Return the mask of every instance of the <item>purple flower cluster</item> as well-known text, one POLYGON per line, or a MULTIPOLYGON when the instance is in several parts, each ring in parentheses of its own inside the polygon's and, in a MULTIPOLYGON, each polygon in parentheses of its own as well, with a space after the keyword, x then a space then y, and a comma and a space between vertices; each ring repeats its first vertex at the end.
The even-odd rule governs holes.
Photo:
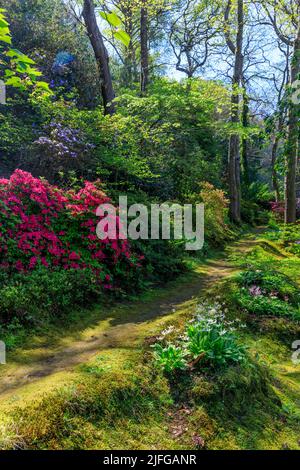
POLYGON ((250 287, 249 290, 250 295, 255 296, 253 297, 261 296, 263 293, 260 287, 255 285, 254 285, 250 287))
POLYGON ((93 144, 86 143, 81 135, 80 130, 65 126, 58 122, 51 122, 48 129, 48 136, 41 136, 33 143, 44 150, 51 156, 60 158, 65 157, 75 158, 84 154, 94 148, 93 144))

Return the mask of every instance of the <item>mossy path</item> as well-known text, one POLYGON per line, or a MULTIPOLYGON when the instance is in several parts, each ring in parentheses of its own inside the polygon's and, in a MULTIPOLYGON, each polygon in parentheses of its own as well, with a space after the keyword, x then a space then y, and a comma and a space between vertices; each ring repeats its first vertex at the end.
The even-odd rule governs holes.
POLYGON ((6 409, 13 405, 23 406, 30 400, 36 400, 47 392, 53 389, 68 383, 78 376, 78 366, 91 360, 95 355, 105 354, 112 351, 116 354, 121 351, 123 356, 128 348, 133 349, 143 343, 146 337, 157 334, 166 323, 176 321, 192 312, 193 308, 197 302, 197 297, 220 279, 232 274, 236 267, 230 263, 229 252, 243 253, 253 247, 257 242, 254 237, 250 235, 232 244, 224 253, 207 260, 196 268, 193 273, 185 275, 163 288, 151 291, 137 301, 114 305, 104 304, 86 312, 85 318, 76 321, 69 329, 65 327, 63 332, 56 328, 42 336, 34 336, 27 338, 24 347, 19 348, 8 354, 7 365, 0 365, 0 409, 6 409))

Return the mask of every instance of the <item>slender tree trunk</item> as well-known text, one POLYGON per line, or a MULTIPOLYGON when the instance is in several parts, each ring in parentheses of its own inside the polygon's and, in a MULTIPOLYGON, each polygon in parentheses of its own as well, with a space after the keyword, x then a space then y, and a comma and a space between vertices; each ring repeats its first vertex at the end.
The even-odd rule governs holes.
MULTIPOLYGON (((247 137, 243 137, 242 142, 242 162, 243 176, 243 180, 246 185, 248 185, 250 181, 249 170, 249 160, 248 156, 249 150, 248 143, 248 139, 247 137)), ((243 100, 242 119, 242 123, 244 128, 247 128, 249 125, 249 100, 247 94, 247 92, 245 86, 243 86, 243 100)))
MULTIPOLYGON (((228 159, 229 177, 230 212, 230 217, 233 222, 237 223, 241 223, 241 194, 240 171, 240 138, 238 132, 236 132, 229 138, 229 155, 228 159)), ((244 17, 244 4, 243 0, 238 0, 237 17, 237 33, 236 37, 234 71, 232 83, 231 112, 231 121, 234 127, 240 123, 240 113, 239 109, 240 101, 240 95, 239 88, 242 82, 243 72, 243 55, 242 51, 243 43, 244 17)))
POLYGON ((93 0, 84 0, 83 16, 91 44, 93 48, 99 71, 101 83, 101 93, 102 95, 105 113, 112 115, 115 111, 115 106, 113 102, 115 95, 113 87, 109 64, 109 58, 107 50, 104 43, 103 38, 98 26, 95 13, 95 8, 93 0))
POLYGON ((148 39, 148 10, 144 5, 141 9, 140 26, 140 36, 141 58, 141 76, 140 81, 141 93, 143 94, 146 92, 149 81, 149 62, 148 39))
POLYGON ((279 136, 275 135, 272 145, 271 155, 272 157, 271 161, 272 177, 272 183, 273 189, 275 193, 275 198, 276 202, 280 202, 280 191, 278 177, 276 170, 277 150, 278 150, 279 140, 279 136))
MULTIPOLYGON (((300 106, 291 100, 289 105, 288 118, 288 131, 286 151, 286 161, 285 190, 285 223, 295 223, 296 219, 296 172, 297 168, 299 147, 298 148, 299 130, 299 110, 300 106)), ((294 51, 291 63, 290 81, 291 85, 299 78, 300 70, 300 22, 294 44, 294 51)))
POLYGON ((272 181, 272 186, 275 193, 275 198, 276 202, 280 202, 280 188, 278 176, 276 169, 277 154, 280 141, 281 137, 281 133, 283 129, 285 120, 285 115, 282 109, 279 115, 278 122, 274 134, 273 143, 272 141, 271 158, 272 181))

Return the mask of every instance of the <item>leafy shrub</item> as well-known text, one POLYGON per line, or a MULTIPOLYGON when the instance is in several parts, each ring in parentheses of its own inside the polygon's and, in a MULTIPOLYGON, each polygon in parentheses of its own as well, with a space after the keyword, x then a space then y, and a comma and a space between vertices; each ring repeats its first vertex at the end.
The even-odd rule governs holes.
POLYGON ((300 228, 299 224, 286 224, 284 225, 279 225, 275 234, 278 240, 283 244, 285 249, 289 252, 298 256, 300 255, 300 228))
POLYGON ((131 246, 136 252, 141 253, 144 258, 143 265, 141 269, 144 275, 145 282, 158 283, 167 281, 186 270, 185 259, 186 253, 183 246, 183 242, 180 240, 138 240, 134 241, 131 241, 131 246))
POLYGON ((65 124, 60 122, 52 121, 44 130, 43 135, 40 135, 38 139, 33 142, 34 149, 32 162, 30 166, 32 170, 39 174, 46 175, 48 180, 55 181, 58 175, 61 171, 66 172, 69 170, 76 171, 80 171, 94 146, 86 141, 81 131, 65 124))
POLYGON ((205 233, 205 238, 212 244, 218 246, 228 240, 233 238, 234 234, 227 223, 228 219, 228 207, 229 201, 227 200, 223 191, 214 187, 211 183, 205 182, 201 184, 201 190, 199 195, 195 195, 190 198, 190 201, 195 204, 201 202, 204 204, 205 212, 204 210, 205 233))
POLYGON ((269 212, 265 210, 257 203, 253 201, 243 199, 241 203, 241 216, 243 221, 251 225, 262 224, 264 224, 268 222, 269 214, 269 212))
POLYGON ((270 208, 269 207, 269 202, 272 198, 274 196, 273 191, 270 190, 270 186, 268 184, 260 182, 261 181, 254 181, 248 186, 243 187, 244 197, 249 201, 251 201, 255 203, 260 207, 270 208))
POLYGON ((63 270, 56 268, 51 271, 42 265, 32 272, 25 275, 20 273, 16 274, 0 286, 0 318, 3 323, 17 319, 24 323, 32 323, 37 324, 52 317, 56 317, 68 312, 71 307, 84 306, 88 302, 94 300, 99 293, 101 288, 95 275, 92 270, 88 269, 77 270, 73 269, 68 270, 63 270))
MULTIPOLYGON (((39 175, 57 180, 58 162, 63 162, 63 169, 75 171, 77 177, 83 175, 92 181, 99 175, 111 187, 112 185, 126 191, 133 186, 138 190, 142 188, 149 195, 158 197, 162 200, 177 200, 186 201, 188 196, 198 190, 199 181, 209 181, 217 185, 222 176, 224 149, 223 141, 224 137, 215 127, 216 119, 226 122, 226 104, 229 94, 225 87, 214 82, 196 79, 189 81, 187 93, 187 83, 157 77, 152 83, 148 95, 141 98, 137 92, 131 89, 123 90, 118 94, 117 113, 108 119, 103 114, 103 106, 98 106, 93 109, 78 109, 73 102, 62 100, 46 100, 32 99, 35 111, 41 117, 38 136, 46 127, 48 139, 56 141, 48 130, 51 121, 59 123, 63 129, 75 129, 80 131, 81 141, 93 145, 93 149, 85 156, 85 152, 80 152, 81 158, 71 158, 69 150, 73 153, 73 147, 68 144, 64 156, 55 161, 53 167, 48 165, 49 159, 48 151, 52 152, 52 143, 45 141, 47 153, 43 158, 43 153, 39 152, 39 175)), ((32 170, 37 148, 42 146, 32 145, 27 169, 32 170)), ((36 142, 37 135, 32 140, 36 142)))
POLYGON ((221 243, 232 235, 228 226, 226 223, 228 202, 223 191, 215 188, 212 184, 206 182, 201 185, 200 197, 205 206, 205 232, 207 238, 217 244, 221 243))
POLYGON ((271 211, 272 211, 276 219, 276 220, 280 221, 283 220, 284 214, 285 206, 284 202, 280 201, 276 202, 277 201, 272 201, 270 204, 271 211))

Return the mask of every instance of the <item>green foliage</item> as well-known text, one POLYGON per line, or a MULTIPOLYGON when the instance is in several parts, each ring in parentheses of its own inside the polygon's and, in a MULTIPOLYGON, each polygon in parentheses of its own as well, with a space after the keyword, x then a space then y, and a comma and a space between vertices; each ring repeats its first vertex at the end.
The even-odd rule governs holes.
POLYGON ((187 329, 187 349, 194 359, 203 356, 203 361, 214 367, 220 367, 225 366, 231 363, 242 363, 245 359, 245 348, 238 343, 237 337, 234 331, 234 322, 229 322, 225 320, 221 305, 217 304, 210 306, 205 304, 198 307, 197 315, 195 320, 187 329))
POLYGON ((299 308, 291 306, 286 302, 280 300, 280 299, 268 297, 261 296, 253 297, 248 294, 244 289, 240 292, 236 293, 235 299, 237 303, 241 308, 246 310, 248 313, 260 316, 271 316, 286 317, 294 319, 298 321, 300 320, 300 312, 299 308))
POLYGON ((7 322, 17 319, 23 323, 32 323, 38 325, 45 320, 58 317, 70 311, 71 308, 85 305, 89 302, 96 299, 99 294, 99 287, 93 273, 88 269, 80 271, 75 269, 70 271, 58 270, 51 271, 41 267, 28 275, 19 274, 9 277, 1 272, 0 297, 0 322, 7 322))
POLYGON ((209 323, 205 320, 201 320, 189 327, 187 331, 188 339, 188 349, 195 359, 202 354, 203 354, 204 361, 207 361, 215 366, 225 366, 227 363, 234 362, 238 363, 244 361, 244 348, 237 343, 236 338, 229 330, 227 330, 225 325, 221 323, 209 323))
POLYGON ((268 185, 259 181, 255 181, 247 186, 243 185, 243 191, 241 205, 241 210, 242 220, 246 223, 253 225, 265 224, 268 223, 269 215, 270 201, 274 200, 274 196, 268 185))
POLYGON ((300 228, 299 224, 277 224, 273 223, 272 230, 265 235, 266 239, 278 241, 284 248, 288 252, 297 256, 300 256, 300 228))
MULTIPOLYGON (((61 71, 58 79, 66 80, 67 85, 74 90, 73 97, 79 106, 95 107, 99 103, 100 87, 96 71, 96 66, 93 53, 89 46, 89 40, 82 29, 76 25, 76 21, 68 11, 61 0, 10 0, 8 7, 7 0, 0 0, 0 5, 7 9, 14 46, 35 61, 37 69, 42 72, 45 80, 50 83, 57 77, 53 72, 53 67, 57 54, 63 51, 67 51, 74 56, 75 60, 69 72, 61 71)), ((63 90, 53 89, 54 97, 62 93, 66 99, 65 86, 63 90)))
MULTIPOLYGON (((42 74, 34 66, 35 62, 25 54, 16 49, 11 46, 12 42, 9 24, 6 20, 5 14, 5 10, 0 9, 0 78, 4 78, 6 86, 11 86, 15 88, 19 88, 23 90, 30 86, 34 85, 42 74)), ((38 82, 37 86, 45 91, 50 92, 47 83, 43 82, 38 82)))
MULTIPOLYGON (((299 321, 300 319, 300 290, 297 282, 299 263, 295 263, 291 260, 282 261, 278 262, 274 255, 260 249, 251 252, 244 261, 245 269, 236 278, 237 285, 230 288, 231 292, 231 298, 238 307, 253 315, 290 318, 299 321)), ((270 248, 267 244, 267 248, 277 256, 282 256, 281 252, 271 245, 270 248)))
MULTIPOLYGON (((169 343, 164 346, 159 343, 155 344, 155 350, 154 357, 156 362, 164 371, 169 373, 181 369, 186 369, 190 366, 204 369, 208 367, 211 369, 223 367, 233 364, 242 364, 247 362, 246 359, 245 347, 240 344, 234 327, 237 322, 231 321, 226 321, 221 305, 204 303, 198 306, 196 316, 187 327, 184 336, 180 338, 177 345, 169 343)), ((168 335, 173 331, 171 327, 161 333, 161 341, 166 341, 168 335)))
POLYGON ((207 239, 215 245, 220 246, 227 240, 234 238, 234 232, 228 227, 228 206, 229 202, 225 196, 224 191, 217 189, 210 183, 205 182, 201 183, 200 200, 204 203, 205 209, 204 217, 205 221, 205 238, 207 239))
POLYGON ((100 12, 101 17, 111 26, 111 33, 113 37, 119 41, 126 47, 128 47, 130 43, 131 39, 130 37, 124 29, 124 26, 122 21, 118 16, 116 13, 112 12, 113 13, 100 12))
POLYGON ((220 106, 219 101, 226 98, 226 90, 217 84, 196 80, 190 84, 192 88, 188 89, 186 84, 158 78, 153 84, 149 96, 140 97, 135 93, 126 91, 118 99, 117 113, 113 118, 101 122, 102 132, 98 132, 98 136, 104 136, 108 144, 114 135, 114 144, 102 149, 101 154, 101 159, 111 163, 109 169, 114 175, 114 181, 123 182, 129 180, 139 187, 143 187, 148 193, 155 194, 164 199, 183 198, 197 190, 199 182, 204 179, 208 181, 217 182, 222 152, 218 125, 214 122, 214 117, 220 106))
POLYGON ((168 344, 168 345, 164 347, 158 343, 154 347, 154 359, 157 365, 161 368, 167 373, 172 373, 176 370, 182 370, 186 368, 187 364, 185 358, 187 353, 179 347, 172 344, 168 344))
POLYGON ((184 242, 180 240, 137 240, 131 242, 132 247, 139 252, 144 254, 145 260, 143 268, 145 275, 145 281, 153 283, 159 283, 167 281, 186 270, 185 260, 186 256, 186 253, 184 249, 184 242))
POLYGON ((257 269, 257 266, 242 272, 237 279, 239 284, 244 287, 250 288, 253 286, 259 286, 263 294, 272 294, 274 298, 275 296, 282 300, 288 301, 296 306, 300 301, 300 295, 299 288, 296 283, 287 276, 275 270, 269 268, 261 269, 257 269))

